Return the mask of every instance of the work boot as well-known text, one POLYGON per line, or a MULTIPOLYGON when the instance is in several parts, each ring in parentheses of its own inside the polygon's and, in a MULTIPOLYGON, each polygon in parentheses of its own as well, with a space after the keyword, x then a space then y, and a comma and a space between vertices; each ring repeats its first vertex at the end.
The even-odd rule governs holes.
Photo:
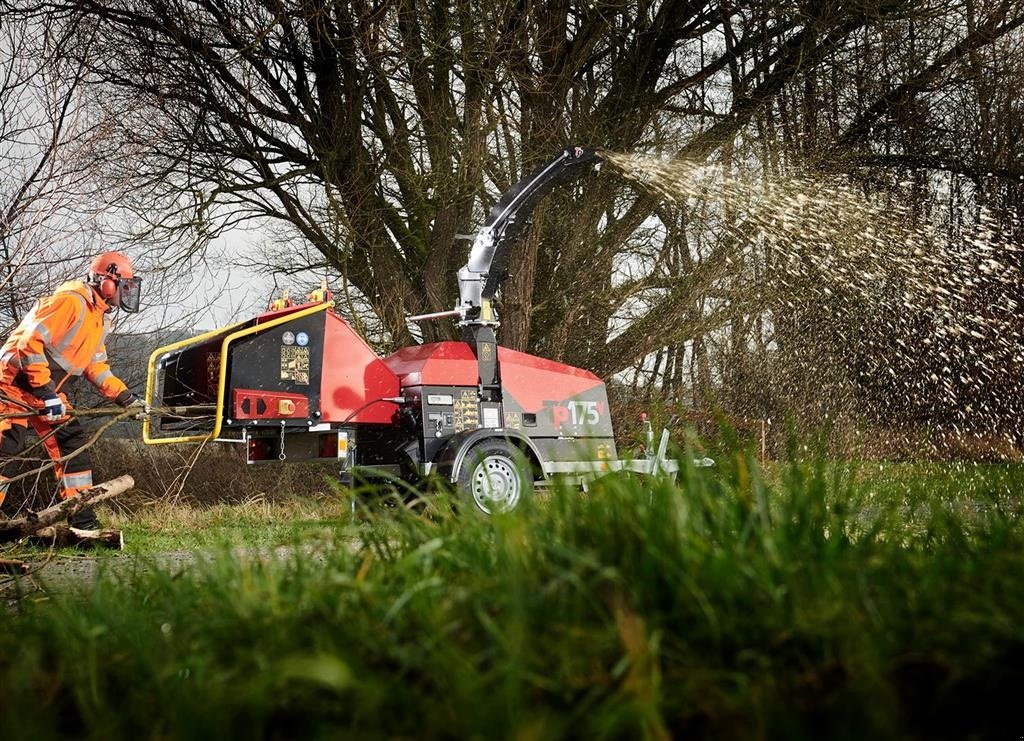
POLYGON ((85 507, 77 512, 69 518, 69 523, 71 527, 83 530, 96 530, 101 529, 101 525, 96 516, 94 509, 91 507, 85 507))

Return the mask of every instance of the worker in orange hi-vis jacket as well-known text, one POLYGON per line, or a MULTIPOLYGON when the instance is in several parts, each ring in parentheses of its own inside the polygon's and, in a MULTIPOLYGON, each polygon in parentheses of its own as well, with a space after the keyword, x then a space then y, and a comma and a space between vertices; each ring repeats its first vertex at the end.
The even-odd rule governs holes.
MULTIPOLYGON (((0 415, 39 410, 39 416, 0 419, 0 458, 16 457, 26 446, 29 423, 34 428, 48 454, 55 462, 54 468, 62 489, 62 496, 68 497, 92 486, 91 456, 85 447, 88 437, 82 424, 68 416, 69 404, 61 389, 72 376, 84 375, 102 395, 123 407, 145 406, 109 368, 105 343, 111 324, 109 313, 117 307, 132 314, 140 309, 141 279, 135 275, 129 258, 121 253, 107 252, 94 259, 85 280, 67 281, 51 295, 38 300, 0 349, 0 415)), ((91 530, 99 526, 92 508, 85 508, 71 519, 72 526, 91 530)), ((0 474, 0 504, 6 494, 10 479, 0 474)))

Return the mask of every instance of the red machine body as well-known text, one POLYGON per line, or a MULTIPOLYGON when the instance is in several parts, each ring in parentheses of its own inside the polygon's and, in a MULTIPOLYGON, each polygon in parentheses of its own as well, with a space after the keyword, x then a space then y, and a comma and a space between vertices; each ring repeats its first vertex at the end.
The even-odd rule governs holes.
MULTIPOLYGON (((394 402, 382 400, 398 397, 400 390, 398 378, 341 316, 326 306, 324 311, 304 318, 301 326, 284 323, 280 331, 268 330, 268 337, 279 342, 278 353, 281 357, 281 376, 285 373, 286 354, 298 357, 293 362, 307 363, 305 379, 300 378, 301 368, 286 379, 261 372, 258 385, 263 388, 233 389, 236 398, 234 419, 316 419, 320 422, 370 424, 390 424, 398 408, 394 402), (282 410, 289 409, 288 400, 295 401, 293 411, 285 415, 282 410), (319 365, 319 373, 312 372, 319 365)), ((256 327, 307 311, 314 304, 302 304, 264 313, 255 318, 256 327)))
MULTIPOLYGON (((533 417, 532 427, 550 429, 553 434, 568 433, 575 437, 611 436, 604 385, 600 378, 588 371, 499 346, 496 351, 501 372, 502 412, 500 427, 518 429, 524 427, 524 418, 533 417), (568 405, 574 403, 583 404, 587 407, 584 421, 579 411, 568 405), (579 424, 572 424, 574 416, 579 424)), ((472 346, 464 342, 441 342, 404 348, 387 358, 385 362, 398 378, 404 393, 408 390, 450 387, 472 390, 474 406, 479 378, 479 365, 472 346)))
MULTIPOLYGON (((542 407, 544 399, 565 399, 602 384, 600 378, 588 371, 500 346, 498 352, 504 391, 512 395, 519 404, 529 411, 536 411, 542 407)), ((464 342, 440 342, 403 348, 383 361, 399 378, 402 387, 432 385, 475 386, 478 380, 478 368, 477 359, 470 345, 464 342)))
POLYGON ((400 393, 399 379, 393 371, 362 339, 343 318, 329 310, 326 314, 326 325, 324 355, 324 371, 321 379, 320 404, 321 417, 323 421, 342 423, 346 422, 387 424, 392 422, 397 411, 396 403, 374 400, 399 397, 400 393))

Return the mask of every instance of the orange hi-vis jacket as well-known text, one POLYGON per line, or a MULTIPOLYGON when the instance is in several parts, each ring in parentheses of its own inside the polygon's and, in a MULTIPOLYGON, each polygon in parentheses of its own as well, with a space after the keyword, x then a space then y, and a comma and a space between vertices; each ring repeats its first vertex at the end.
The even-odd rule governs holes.
MULTIPOLYGON (((0 349, 0 394, 32 407, 38 407, 41 402, 14 380, 22 372, 29 385, 37 388, 52 383, 57 391, 70 376, 84 375, 104 397, 114 400, 127 386, 112 373, 108 364, 105 342, 111 323, 107 314, 108 306, 98 294, 82 281, 69 281, 60 286, 53 295, 39 299, 0 349)), ((0 421, 0 430, 9 428, 10 423, 26 425, 26 419, 0 421)), ((0 398, 0 405, 7 411, 22 411, 17 407, 0 398)))

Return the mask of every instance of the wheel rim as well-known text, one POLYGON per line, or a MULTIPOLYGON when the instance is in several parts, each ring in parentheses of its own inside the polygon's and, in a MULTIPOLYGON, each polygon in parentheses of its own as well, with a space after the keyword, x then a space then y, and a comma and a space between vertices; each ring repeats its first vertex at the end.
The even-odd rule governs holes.
POLYGON ((513 509, 521 498, 523 485, 520 473, 512 460, 504 456, 492 455, 486 457, 477 464, 472 474, 472 492, 475 503, 485 513, 503 512, 513 509))

